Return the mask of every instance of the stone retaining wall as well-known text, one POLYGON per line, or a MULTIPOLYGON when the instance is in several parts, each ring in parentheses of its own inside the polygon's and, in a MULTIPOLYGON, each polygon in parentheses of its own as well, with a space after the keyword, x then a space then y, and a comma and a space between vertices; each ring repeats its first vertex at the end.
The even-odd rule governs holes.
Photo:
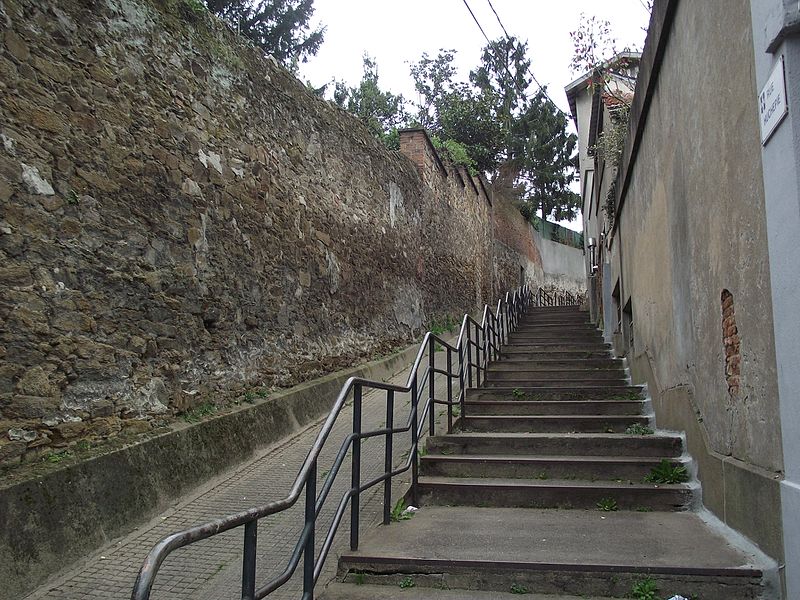
POLYGON ((146 430, 178 414, 251 398, 273 387, 285 387, 353 364, 412 340, 433 321, 462 314, 519 284, 519 264, 533 285, 541 260, 531 239, 504 241, 504 230, 519 232, 525 220, 513 210, 514 228, 493 228, 494 206, 485 183, 440 162, 423 132, 404 132, 407 156, 383 148, 355 118, 321 98, 206 12, 193 10, 184 0, 2 0, 0 8, 0 314, 0 466, 47 458, 81 440, 93 441, 146 430))

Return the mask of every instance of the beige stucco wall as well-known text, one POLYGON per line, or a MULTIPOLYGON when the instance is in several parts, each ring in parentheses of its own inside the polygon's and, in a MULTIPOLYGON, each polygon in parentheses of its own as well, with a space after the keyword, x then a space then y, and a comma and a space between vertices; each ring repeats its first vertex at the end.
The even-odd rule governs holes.
POLYGON ((776 558, 782 554, 778 486, 782 464, 762 178, 749 4, 743 0, 709 0, 701 2, 680 2, 672 28, 613 243, 613 281, 617 281, 622 270, 622 306, 632 299, 635 342, 629 354, 635 379, 649 383, 659 426, 686 431, 690 450, 698 463, 705 505, 776 558), (723 288, 733 293, 736 323, 741 341, 741 372, 739 394, 729 394, 725 371, 721 300, 723 288))

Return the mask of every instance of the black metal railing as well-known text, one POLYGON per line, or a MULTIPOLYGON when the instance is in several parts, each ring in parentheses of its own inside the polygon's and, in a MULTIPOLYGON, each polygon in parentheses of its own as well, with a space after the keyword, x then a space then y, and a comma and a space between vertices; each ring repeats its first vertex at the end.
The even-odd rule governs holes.
POLYGON ((392 479, 411 469, 411 501, 416 504, 418 479, 418 443, 427 425, 429 435, 436 435, 435 405, 447 405, 447 432, 452 433, 454 425, 454 407, 459 406, 461 416, 466 414, 466 389, 480 385, 490 363, 499 357, 501 347, 527 308, 536 301, 529 287, 525 286, 499 300, 494 311, 485 305, 480 323, 467 314, 464 318, 455 346, 431 332, 425 334, 405 386, 351 377, 343 387, 285 498, 184 530, 164 538, 153 547, 140 569, 132 594, 132 600, 148 600, 160 567, 169 554, 177 549, 242 526, 244 543, 241 596, 243 600, 253 600, 265 597, 289 581, 303 559, 303 600, 313 600, 315 583, 319 577, 343 517, 350 507, 350 549, 357 550, 359 542, 360 494, 383 482, 383 523, 390 523, 392 506, 392 479), (276 577, 259 587, 257 583, 256 563, 259 520, 291 508, 302 495, 305 499, 304 525, 284 570, 276 577), (353 405, 352 431, 343 441, 318 494, 317 489, 317 466, 320 454, 340 414, 351 394, 353 405), (316 523, 347 455, 351 455, 351 485, 341 498, 317 555, 316 550, 316 523), (366 482, 361 482, 361 445, 363 440, 385 435, 383 474, 366 482), (362 397, 365 389, 385 392, 386 419, 384 428, 362 432, 362 397), (393 425, 396 394, 410 394, 410 412, 402 428, 393 425), (393 436, 410 432, 410 446, 406 461, 395 467, 393 436), (436 376, 446 377, 446 399, 435 397, 436 376), (437 366, 435 358, 438 344, 446 353, 444 367, 437 366))
POLYGON ((550 306, 577 306, 582 304, 584 300, 583 294, 574 294, 565 290, 549 290, 539 287, 534 302, 535 306, 543 307, 550 306))

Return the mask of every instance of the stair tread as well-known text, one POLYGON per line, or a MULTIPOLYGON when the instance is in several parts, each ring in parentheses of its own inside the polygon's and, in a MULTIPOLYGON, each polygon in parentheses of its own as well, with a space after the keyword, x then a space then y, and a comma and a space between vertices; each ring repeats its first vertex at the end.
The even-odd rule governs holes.
MULTIPOLYGON (((421 458, 421 460, 439 460, 457 462, 511 462, 515 463, 536 462, 564 462, 587 463, 650 463, 657 465, 664 458, 660 457, 638 456, 616 456, 612 455, 594 456, 564 455, 547 455, 525 454, 504 455, 500 454, 444 454, 430 453, 421 458)), ((685 457, 675 457, 669 459, 672 463, 688 462, 685 457)))
POLYGON ((552 432, 544 432, 540 433, 534 432, 462 432, 441 436, 435 436, 427 439, 436 439, 443 441, 461 442, 467 440, 504 438, 502 439, 530 439, 551 438, 590 439, 637 439, 644 438, 656 440, 670 439, 669 440, 681 439, 678 434, 662 433, 656 432, 650 435, 638 435, 621 433, 581 432, 558 433, 552 432))
POLYGON ((623 400, 596 399, 578 400, 532 400, 514 399, 502 400, 499 399, 495 400, 464 400, 467 406, 474 405, 482 405, 486 404, 491 405, 545 405, 552 404, 582 406, 596 404, 596 405, 619 404, 641 405, 644 401, 643 399, 623 400))
MULTIPOLYGON (((321 600, 372 600, 376 599, 387 600, 496 600, 517 600, 520 595, 509 592, 483 591, 456 589, 445 590, 427 587, 418 587, 403 589, 396 586, 382 585, 335 583, 328 586, 321 596, 321 600)), ((612 600, 597 596, 576 596, 533 594, 525 594, 525 600, 612 600)))
POLYGON ((617 569, 664 571, 679 569, 683 572, 727 573, 732 575, 757 576, 761 567, 756 557, 733 545, 710 527, 696 513, 575 510, 424 506, 410 520, 378 528, 362 540, 359 551, 345 554, 341 560, 350 566, 359 563, 401 561, 407 564, 424 562, 446 564, 465 563, 477 568, 479 564, 508 564, 518 568, 569 565, 576 569, 607 566, 617 569))
POLYGON ((534 479, 490 478, 438 476, 419 476, 419 483, 425 485, 476 486, 491 488, 509 487, 514 488, 602 488, 610 490, 621 489, 641 489, 652 490, 656 489, 671 490, 682 490, 693 489, 697 487, 696 483, 690 482, 679 484, 657 484, 638 482, 592 481, 574 479, 548 479, 544 480, 534 479))
POLYGON ((469 419, 506 420, 504 419, 532 419, 553 421, 558 420, 622 420, 629 419, 640 420, 644 418, 650 418, 646 415, 638 414, 614 415, 525 415, 521 414, 497 415, 468 415, 464 418, 469 419))

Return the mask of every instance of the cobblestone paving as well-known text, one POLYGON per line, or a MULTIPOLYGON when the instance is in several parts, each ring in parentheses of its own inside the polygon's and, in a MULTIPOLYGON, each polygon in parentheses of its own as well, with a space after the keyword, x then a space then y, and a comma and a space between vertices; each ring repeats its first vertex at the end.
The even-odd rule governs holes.
MULTIPOLYGON (((286 496, 322 424, 322 420, 263 452, 251 462, 224 475, 125 537, 111 543, 91 557, 28 596, 28 600, 123 600, 129 598, 138 571, 145 556, 155 543, 168 534, 244 509, 286 496)), ((240 598, 240 587, 243 527, 174 551, 162 565, 151 596, 153 600, 191 599, 196 600, 219 600, 240 598)), ((259 521, 258 537, 257 585, 262 585, 283 571, 302 527, 304 504, 302 493, 299 502, 289 510, 259 521)), ((352 431, 352 405, 343 409, 324 448, 318 467, 318 492, 344 438, 352 431)), ((350 484, 350 456, 345 460, 317 523, 317 548, 321 545, 340 499, 350 484)), ((362 481, 365 482, 383 473, 385 438, 381 436, 365 440, 362 447, 362 481)), ((364 431, 383 427, 386 416, 384 392, 364 392, 362 421, 364 431)), ((362 495, 361 521, 362 532, 380 522, 382 511, 382 485, 377 485, 362 495)), ((348 545, 349 508, 320 578, 318 589, 335 575, 337 555, 348 545)), ((302 561, 290 582, 267 597, 281 600, 301 597, 302 561)), ((395 426, 406 425, 410 404, 407 395, 397 395, 395 402, 395 426)), ((394 435, 396 463, 402 462, 410 445, 410 433, 394 435)), ((407 488, 410 475, 405 473, 393 482, 393 498, 407 488)), ((444 377, 438 376, 436 388, 438 398, 446 397, 444 377)), ((395 383, 404 383, 407 374, 404 370, 391 380, 395 383)))

